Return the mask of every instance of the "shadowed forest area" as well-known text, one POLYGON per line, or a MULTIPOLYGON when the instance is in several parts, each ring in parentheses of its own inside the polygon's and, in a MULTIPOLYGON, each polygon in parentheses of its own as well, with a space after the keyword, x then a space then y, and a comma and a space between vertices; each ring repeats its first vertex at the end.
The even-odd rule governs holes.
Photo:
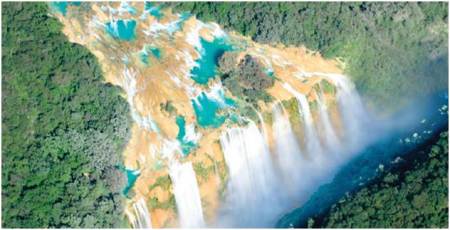
POLYGON ((438 140, 427 149, 419 151, 414 158, 407 160, 399 160, 398 165, 392 169, 387 171, 382 170, 373 183, 362 189, 343 198, 336 204, 332 206, 329 212, 322 217, 320 222, 315 223, 313 218, 309 219, 307 227, 338 228, 397 228, 401 227, 414 228, 442 228, 448 226, 448 132, 442 132, 438 140))

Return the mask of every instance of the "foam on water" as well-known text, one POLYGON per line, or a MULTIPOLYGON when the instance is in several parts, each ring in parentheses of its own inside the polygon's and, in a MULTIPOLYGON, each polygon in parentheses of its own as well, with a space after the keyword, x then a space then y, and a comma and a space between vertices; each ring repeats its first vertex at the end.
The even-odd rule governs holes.
POLYGON ((169 167, 169 173, 173 186, 173 191, 175 196, 179 218, 180 224, 183 228, 201 227, 205 226, 202 207, 198 185, 196 178, 195 173, 190 162, 185 163, 181 163, 174 161, 169 167))
POLYGON ((229 183, 227 189, 227 196, 219 220, 218 226, 260 227, 265 226, 271 223, 280 210, 280 200, 277 196, 277 192, 279 185, 275 176, 268 147, 262 134, 254 123, 251 121, 247 127, 239 128, 230 128, 221 136, 220 141, 229 173, 229 183))
POLYGON ((137 24, 135 20, 121 20, 123 19, 115 20, 114 19, 111 21, 106 23, 106 32, 114 38, 125 41, 130 41, 135 39, 136 38, 135 33, 136 24, 137 24))
POLYGON ((272 127, 274 138, 276 155, 276 159, 280 170, 283 183, 283 188, 286 188, 287 194, 294 197, 300 192, 299 189, 302 188, 301 183, 309 179, 300 172, 307 172, 306 168, 307 166, 305 158, 303 156, 293 132, 288 117, 283 112, 280 104, 276 104, 273 109, 273 127, 272 127))
POLYGON ((182 116, 177 116, 176 119, 176 123, 178 127, 179 131, 178 132, 177 139, 180 143, 183 154, 185 154, 186 155, 190 153, 192 149, 196 147, 196 141, 197 141, 199 137, 195 133, 194 127, 191 125, 188 130, 189 132, 187 136, 186 133, 186 125, 185 118, 182 116))
POLYGON ((139 170, 125 169, 124 171, 126 172, 127 180, 127 184, 123 191, 123 194, 127 197, 130 190, 131 190, 140 174, 140 172, 139 170))
MULTIPOLYGON (((217 60, 226 51, 233 50, 230 39, 238 48, 240 43, 234 41, 237 36, 227 34, 216 24, 190 20, 183 29, 184 22, 191 16, 187 14, 170 15, 170 11, 161 12, 161 7, 146 3, 138 22, 127 18, 135 18, 133 7, 134 3, 122 2, 118 9, 103 5, 99 15, 89 15, 88 30, 76 31, 86 37, 93 36, 95 43, 86 42, 91 50, 103 52, 108 67, 112 64, 124 65, 122 76, 117 77, 119 85, 125 90, 132 118, 145 133, 145 138, 152 139, 146 156, 156 160, 147 165, 141 164, 145 177, 152 176, 145 167, 157 168, 162 161, 168 164, 173 191, 163 191, 175 195, 179 224, 183 227, 205 227, 202 203, 197 180, 191 162, 204 163, 193 154, 186 156, 197 145, 202 133, 206 135, 216 134, 214 128, 220 128, 220 143, 228 172, 224 200, 219 203, 219 213, 213 226, 228 227, 271 227, 281 214, 304 201, 321 183, 325 183, 337 166, 351 155, 350 147, 360 144, 363 132, 365 112, 359 97, 351 83, 343 75, 300 70, 289 80, 279 69, 289 66, 298 69, 302 67, 293 65, 294 61, 276 52, 268 53, 269 48, 256 48, 256 52, 249 49, 249 53, 262 62, 269 77, 274 77, 274 70, 283 87, 281 91, 296 98, 300 115, 298 130, 291 127, 289 114, 281 108, 282 104, 269 103, 253 108, 260 121, 261 129, 252 121, 238 113, 239 105, 225 95, 226 91, 219 81, 215 81, 217 60), (316 91, 318 108, 311 111, 307 96, 295 90, 300 87, 292 82, 318 76, 327 79, 335 85, 339 117, 343 125, 342 140, 338 138, 329 113, 324 94, 316 91), (182 113, 162 119, 157 109, 146 111, 135 105, 158 106, 160 97, 143 98, 149 93, 145 87, 151 84, 162 87, 171 86, 162 90, 168 97, 185 93, 191 104, 176 104, 182 113), (153 82, 140 74, 154 67, 160 78, 153 82), (178 127, 177 137, 168 137, 164 121, 178 127), (145 66, 135 64, 131 55, 138 54, 145 66), (271 121, 264 122, 262 113, 269 116, 272 111, 271 121), (302 132, 304 140, 299 140, 294 131, 302 132), (176 16, 175 20, 158 20, 167 17, 176 16), (146 29, 136 31, 137 23, 146 29), (223 125, 228 118, 236 122, 223 125), (196 123, 186 117, 195 115, 196 123), (157 47, 164 48, 162 61, 160 51, 157 47), (152 115, 158 118, 159 125, 153 120, 152 115), (116 40, 109 39, 105 31, 116 40), (127 51, 121 52, 123 44, 127 51), (106 13, 110 17, 101 17, 106 13), (125 17, 114 18, 120 15, 125 17)), ((146 194, 141 194, 127 213, 133 226, 139 228, 148 228, 152 225, 145 201, 146 194)), ((139 171, 127 171, 129 190, 139 175, 139 171)), ((142 161, 144 154, 136 153, 137 159, 142 161)), ((138 194, 141 187, 147 185, 139 183, 138 194)), ((215 170, 218 162, 213 161, 215 170)))
POLYGON ((192 78, 196 83, 201 84, 206 84, 210 78, 214 78, 216 75, 216 66, 219 58, 224 52, 232 49, 232 46, 227 43, 224 38, 216 38, 210 42, 200 37, 200 44, 201 48, 197 51, 201 54, 201 57, 196 61, 197 65, 191 70, 192 78))
POLYGON ((323 150, 318 137, 314 124, 308 100, 307 100, 306 96, 298 92, 288 83, 284 83, 283 86, 284 88, 294 95, 298 102, 299 108, 299 112, 302 116, 304 127, 305 139, 304 143, 306 143, 306 151, 309 158, 315 159, 317 164, 322 164, 324 160, 323 154, 323 150))
POLYGON ((328 111, 327 107, 323 101, 323 96, 322 91, 319 91, 321 92, 316 94, 318 98, 317 101, 319 109, 320 121, 324 130, 325 137, 328 150, 329 151, 338 151, 341 149, 341 145, 340 141, 337 136, 329 118, 328 111))
POLYGON ((133 207, 135 215, 135 216, 132 222, 133 227, 136 228, 147 229, 152 228, 152 224, 150 214, 147 208, 146 201, 142 198, 133 204, 133 207))
POLYGON ((211 127, 216 128, 222 125, 225 121, 226 117, 222 115, 217 115, 220 108, 220 104, 216 101, 209 98, 207 96, 203 91, 199 96, 192 100, 192 105, 193 105, 197 120, 197 122, 200 126, 207 127, 211 127))
POLYGON ((141 116, 139 112, 137 111, 135 107, 134 98, 137 93, 136 76, 136 72, 133 70, 129 69, 125 69, 124 73, 123 71, 123 76, 122 87, 125 91, 127 95, 127 99, 129 106, 130 104, 131 115, 134 121, 141 127, 149 131, 154 132, 159 132, 159 129, 156 123, 155 123, 150 115, 145 116, 141 116))

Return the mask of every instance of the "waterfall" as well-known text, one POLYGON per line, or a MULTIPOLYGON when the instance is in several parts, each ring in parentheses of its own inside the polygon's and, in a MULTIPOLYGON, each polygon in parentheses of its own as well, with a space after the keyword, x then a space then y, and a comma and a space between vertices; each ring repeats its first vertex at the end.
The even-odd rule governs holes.
MULTIPOLYGON (((164 191, 155 195, 158 199, 170 192, 175 195, 178 217, 173 216, 171 212, 153 213, 153 221, 160 218, 171 223, 178 219, 181 227, 206 227, 199 186, 191 162, 180 163, 177 158, 206 164, 205 150, 214 152, 211 156, 216 156, 216 147, 217 133, 221 132, 220 142, 228 172, 219 172, 222 168, 221 158, 213 160, 216 176, 226 185, 224 202, 217 200, 219 206, 218 225, 225 227, 263 227, 272 226, 282 212, 300 204, 331 176, 336 168, 366 142, 365 125, 369 119, 361 101, 351 81, 341 74, 314 72, 304 72, 302 68, 329 69, 327 62, 313 63, 321 57, 311 58, 303 48, 281 49, 250 42, 236 33, 226 34, 217 24, 200 22, 192 16, 187 23, 186 14, 176 15, 167 11, 166 19, 136 20, 132 13, 125 19, 113 19, 119 14, 127 12, 132 4, 123 3, 118 11, 108 6, 109 11, 101 12, 94 8, 76 11, 80 16, 61 21, 66 25, 65 33, 71 40, 80 42, 99 58, 105 76, 112 76, 108 82, 120 85, 125 92, 134 123, 143 129, 133 133, 129 143, 132 147, 126 151, 125 162, 135 161, 135 156, 141 157, 143 149, 150 144, 151 161, 143 160, 141 166, 145 174, 139 181, 139 187, 147 187, 152 180, 143 179, 159 175, 153 171, 153 160, 168 162, 169 174, 174 191, 164 191), (289 116, 279 103, 269 110, 271 103, 259 101, 254 109, 261 123, 257 124, 251 121, 244 126, 238 127, 245 118, 246 111, 238 111, 254 103, 241 103, 241 97, 235 95, 217 79, 213 84, 200 85, 193 82, 193 74, 205 53, 216 53, 203 45, 203 40, 209 42, 224 39, 237 48, 238 57, 248 54, 256 58, 276 79, 274 87, 266 91, 270 97, 288 99, 294 96, 298 105, 299 119, 292 128, 289 116), (322 92, 316 92, 318 109, 311 111, 307 96, 295 89, 315 90, 316 80, 329 80, 336 88, 336 101, 343 130, 335 130, 322 92), (158 107, 171 101, 179 114, 186 117, 185 135, 180 136, 183 141, 198 144, 198 152, 183 156, 179 140, 173 138, 171 124, 173 117, 158 107), (165 60, 153 62, 151 67, 142 65, 139 59, 132 58, 135 52, 149 52, 143 44, 160 48, 165 60), (271 111, 273 116, 270 124, 263 121, 271 111), (113 41, 105 32, 105 26, 107 32, 123 42, 113 41), (159 77, 164 72, 173 85, 159 77), (288 93, 278 94, 280 83, 288 93), (233 122, 231 115, 238 117, 238 122, 233 122), (295 135, 298 130, 302 135, 301 140, 295 135), (110 13, 109 20, 101 15, 110 13), (128 39, 137 39, 133 42, 124 42, 128 39), (153 78, 150 88, 148 78, 153 78), (222 173, 227 174, 223 182, 222 173), (313 81, 304 82, 309 77, 313 81), (118 68, 109 69, 113 65, 118 68)), ((133 226, 137 228, 152 228, 151 218, 144 199, 151 194, 137 191, 136 202, 125 210, 133 226)), ((210 194, 222 192, 222 184, 210 187, 209 182, 201 186, 205 196, 214 199, 210 194)), ((205 213, 214 215, 215 205, 205 205, 205 213)), ((161 221, 154 221, 155 227, 165 226, 161 221)), ((140 4, 144 9, 143 16, 148 16, 150 11, 140 4)), ((213 58, 211 67, 216 66, 217 58, 213 58)))
POLYGON ((307 156, 314 161, 317 165, 322 165, 325 160, 323 154, 323 150, 318 136, 314 126, 314 121, 310 109, 309 103, 306 96, 296 91, 292 86, 287 83, 283 83, 283 87, 291 93, 297 99, 299 107, 299 112, 302 116, 304 127, 304 131, 305 135, 304 136, 305 140, 304 143, 306 143, 307 156))
POLYGON ((319 111, 320 121, 323 126, 325 138, 328 150, 332 152, 335 152, 341 149, 341 143, 340 143, 331 123, 329 116, 328 111, 326 104, 322 101, 323 99, 323 94, 321 90, 319 93, 316 92, 319 111))
POLYGON ((220 137, 220 141, 229 173, 229 181, 226 196, 226 202, 223 208, 221 217, 219 219, 219 225, 228 227, 233 226, 245 227, 266 226, 274 221, 280 211, 280 201, 278 195, 283 193, 277 190, 280 188, 276 179, 268 146, 262 134, 255 124, 251 120, 247 127, 237 128, 230 128, 220 137))
POLYGON ((152 225, 150 216, 145 200, 142 198, 137 201, 137 202, 133 204, 133 208, 137 218, 135 220, 133 228, 143 228, 145 229, 152 228, 152 225))
POLYGON ((152 228, 150 213, 147 208, 146 201, 142 198, 139 199, 139 200, 132 204, 134 213, 130 212, 130 210, 125 210, 125 214, 126 214, 133 228, 143 228, 147 229, 152 228))
MULTIPOLYGON (((273 218, 282 212, 306 200, 317 187, 331 178, 335 169, 352 153, 338 137, 331 122, 323 96, 321 92, 317 92, 318 114, 320 124, 315 124, 307 97, 294 89, 290 84, 284 82, 283 87, 296 98, 303 128, 305 146, 300 146, 296 136, 293 131, 287 115, 284 111, 281 103, 276 103, 273 109, 273 120, 272 129, 275 147, 273 157, 277 160, 273 161, 264 133, 260 131, 254 123, 250 122, 246 127, 230 128, 221 136, 220 141, 229 173, 229 179, 225 201, 219 219, 219 226, 258 227, 273 224, 273 218), (323 129, 323 142, 318 136, 317 127, 323 129)), ((337 86, 339 96, 338 103, 341 116, 346 117, 344 121, 346 139, 352 139, 353 132, 359 133, 362 125, 356 122, 365 114, 358 96, 344 80, 338 80, 337 86)), ((263 117, 258 112, 258 116, 261 121, 263 117)))
POLYGON ((340 113, 344 124, 345 138, 345 142, 350 149, 356 148, 362 145, 362 142, 365 138, 362 136, 364 135, 362 127, 367 124, 368 119, 369 120, 368 113, 366 112, 362 102, 352 83, 346 76, 338 75, 327 75, 328 78, 333 81, 337 88, 337 93, 336 97, 338 102, 340 113))
POLYGON ((282 103, 277 103, 273 109, 273 131, 276 153, 278 165, 282 175, 284 188, 286 188, 290 196, 298 196, 299 190, 302 186, 300 185, 308 178, 301 174, 306 170, 305 159, 302 157, 300 148, 292 129, 288 117, 286 117, 281 108, 282 103))
POLYGON ((337 90, 336 98, 339 106, 340 115, 344 125, 344 135, 345 139, 340 142, 345 143, 348 148, 352 151, 364 145, 364 140, 367 139, 367 134, 362 127, 368 124, 371 119, 364 106, 359 95, 356 90, 354 85, 347 76, 339 74, 316 72, 302 72, 298 75, 294 75, 302 81, 306 76, 306 78, 314 76, 320 76, 330 80, 336 86, 337 90))
POLYGON ((261 127, 263 134, 264 139, 266 142, 267 144, 268 140, 268 136, 266 135, 268 135, 267 131, 265 127, 265 123, 263 117, 259 111, 255 109, 253 110, 255 110, 257 115, 260 122, 261 127))
POLYGON ((198 185, 195 173, 192 166, 191 162, 181 163, 175 161, 170 164, 169 169, 169 174, 172 181, 173 186, 173 190, 175 197, 178 213, 180 224, 180 226, 184 228, 203 227, 205 226, 202 207, 198 185))

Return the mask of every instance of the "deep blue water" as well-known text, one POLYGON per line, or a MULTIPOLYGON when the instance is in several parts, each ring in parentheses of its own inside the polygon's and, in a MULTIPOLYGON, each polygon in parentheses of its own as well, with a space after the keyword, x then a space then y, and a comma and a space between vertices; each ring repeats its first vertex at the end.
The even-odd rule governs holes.
MULTIPOLYGON (((304 205, 283 216, 276 225, 276 227, 305 227, 309 217, 318 216, 323 214, 334 204, 349 192, 357 191, 368 183, 377 176, 377 170, 381 164, 384 166, 384 170, 388 170, 392 166, 391 162, 396 158, 413 151, 425 144, 432 138, 442 131, 448 129, 448 114, 445 106, 448 106, 448 94, 446 92, 434 95, 415 104, 411 107, 421 107, 420 112, 412 119, 414 120, 409 127, 398 130, 393 130, 376 142, 365 149, 353 159, 339 170, 331 182, 320 187, 310 198, 304 205)), ((407 116, 412 110, 407 108, 405 111, 395 115, 400 119, 407 116)))
POLYGON ((226 51, 232 50, 232 46, 226 42, 224 38, 216 38, 211 42, 210 42, 202 38, 201 37, 200 41, 202 48, 197 52, 201 52, 201 56, 196 62, 198 65, 191 70, 192 78, 196 83, 201 84, 206 84, 210 78, 214 78, 216 74, 216 68, 219 57, 226 51))

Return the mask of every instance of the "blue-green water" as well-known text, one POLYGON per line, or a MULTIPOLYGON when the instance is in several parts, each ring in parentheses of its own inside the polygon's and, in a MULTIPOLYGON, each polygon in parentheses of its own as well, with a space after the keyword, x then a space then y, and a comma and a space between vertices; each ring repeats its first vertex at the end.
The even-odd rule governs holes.
POLYGON ((183 22, 187 20, 191 15, 191 13, 187 12, 182 12, 179 16, 179 20, 183 22))
POLYGON ((145 46, 143 50, 139 52, 139 56, 141 61, 145 64, 148 65, 150 64, 149 59, 149 51, 155 58, 160 59, 161 59, 161 53, 160 49, 155 47, 151 47, 145 46))
POLYGON ((232 113, 231 115, 230 113, 229 119, 234 123, 239 123, 240 119, 236 114, 232 113))
POLYGON ((51 9, 55 10, 55 11, 60 13, 64 16, 65 16, 67 12, 67 8, 69 5, 80 6, 81 4, 81 2, 72 2, 63 1, 59 2, 50 2, 50 5, 51 9))
POLYGON ((125 8, 127 11, 128 12, 133 15, 135 15, 137 12, 136 8, 135 8, 131 6, 126 2, 125 3, 125 8))
POLYGON ((176 119, 176 123, 178 127, 179 131, 178 132, 177 139, 179 142, 181 146, 183 154, 185 155, 189 154, 192 149, 196 147, 196 144, 190 141, 185 141, 184 138, 186 134, 185 123, 185 118, 182 116, 177 116, 176 119))
POLYGON ((163 17, 163 13, 161 11, 161 7, 159 6, 154 6, 154 4, 150 2, 145 2, 144 10, 149 12, 149 14, 153 16, 159 20, 163 17))
POLYGON ((211 43, 201 37, 200 42, 202 47, 201 50, 197 50, 201 53, 201 56, 196 62, 198 65, 191 70, 192 78, 196 83, 201 84, 207 84, 208 80, 215 77, 216 73, 216 68, 219 57, 226 51, 232 50, 232 46, 226 42, 223 38, 215 38, 211 43))
POLYGON ((184 22, 192 15, 189 13, 182 13, 177 20, 169 24, 169 26, 167 28, 167 32, 171 35, 177 31, 181 30, 184 24, 184 22))
POLYGON ((179 131, 177 137, 178 140, 182 140, 184 138, 185 134, 185 118, 182 116, 177 116, 176 119, 176 123, 179 129, 179 131))
POLYGON ((142 52, 142 50, 139 54, 140 59, 143 63, 147 65, 149 64, 149 60, 147 52, 142 52))
POLYGON ((222 107, 233 107, 237 105, 236 103, 233 99, 226 97, 224 92, 225 91, 221 90, 218 93, 220 98, 224 101, 225 104, 223 105, 220 106, 222 107))
POLYGON ((123 191, 123 193, 127 198, 129 192, 134 185, 136 181, 140 174, 141 173, 137 170, 134 170, 126 169, 127 180, 127 184, 123 191))
POLYGON ((274 71, 271 69, 267 69, 265 72, 269 77, 274 78, 274 71))
POLYGON ((193 99, 192 101, 192 105, 193 105, 196 116, 197 122, 200 126, 205 127, 209 127, 216 128, 220 126, 224 123, 226 117, 221 115, 216 114, 219 112, 219 111, 221 107, 219 103, 215 101, 208 98, 206 94, 203 91, 197 98, 197 102, 201 105, 198 105, 193 99))
POLYGON ((160 49, 155 47, 151 47, 150 50, 153 55, 154 56, 158 59, 161 59, 161 53, 160 49))
POLYGON ((138 170, 127 169, 125 166, 121 165, 117 165, 116 168, 125 173, 126 173, 127 179, 127 184, 123 190, 122 192, 124 196, 128 197, 129 192, 134 185, 136 181, 140 174, 140 171, 138 170))
POLYGON ((116 39, 127 41, 130 41, 135 39, 135 35, 136 21, 134 20, 116 20, 118 21, 107 22, 106 25, 106 32, 116 39))

